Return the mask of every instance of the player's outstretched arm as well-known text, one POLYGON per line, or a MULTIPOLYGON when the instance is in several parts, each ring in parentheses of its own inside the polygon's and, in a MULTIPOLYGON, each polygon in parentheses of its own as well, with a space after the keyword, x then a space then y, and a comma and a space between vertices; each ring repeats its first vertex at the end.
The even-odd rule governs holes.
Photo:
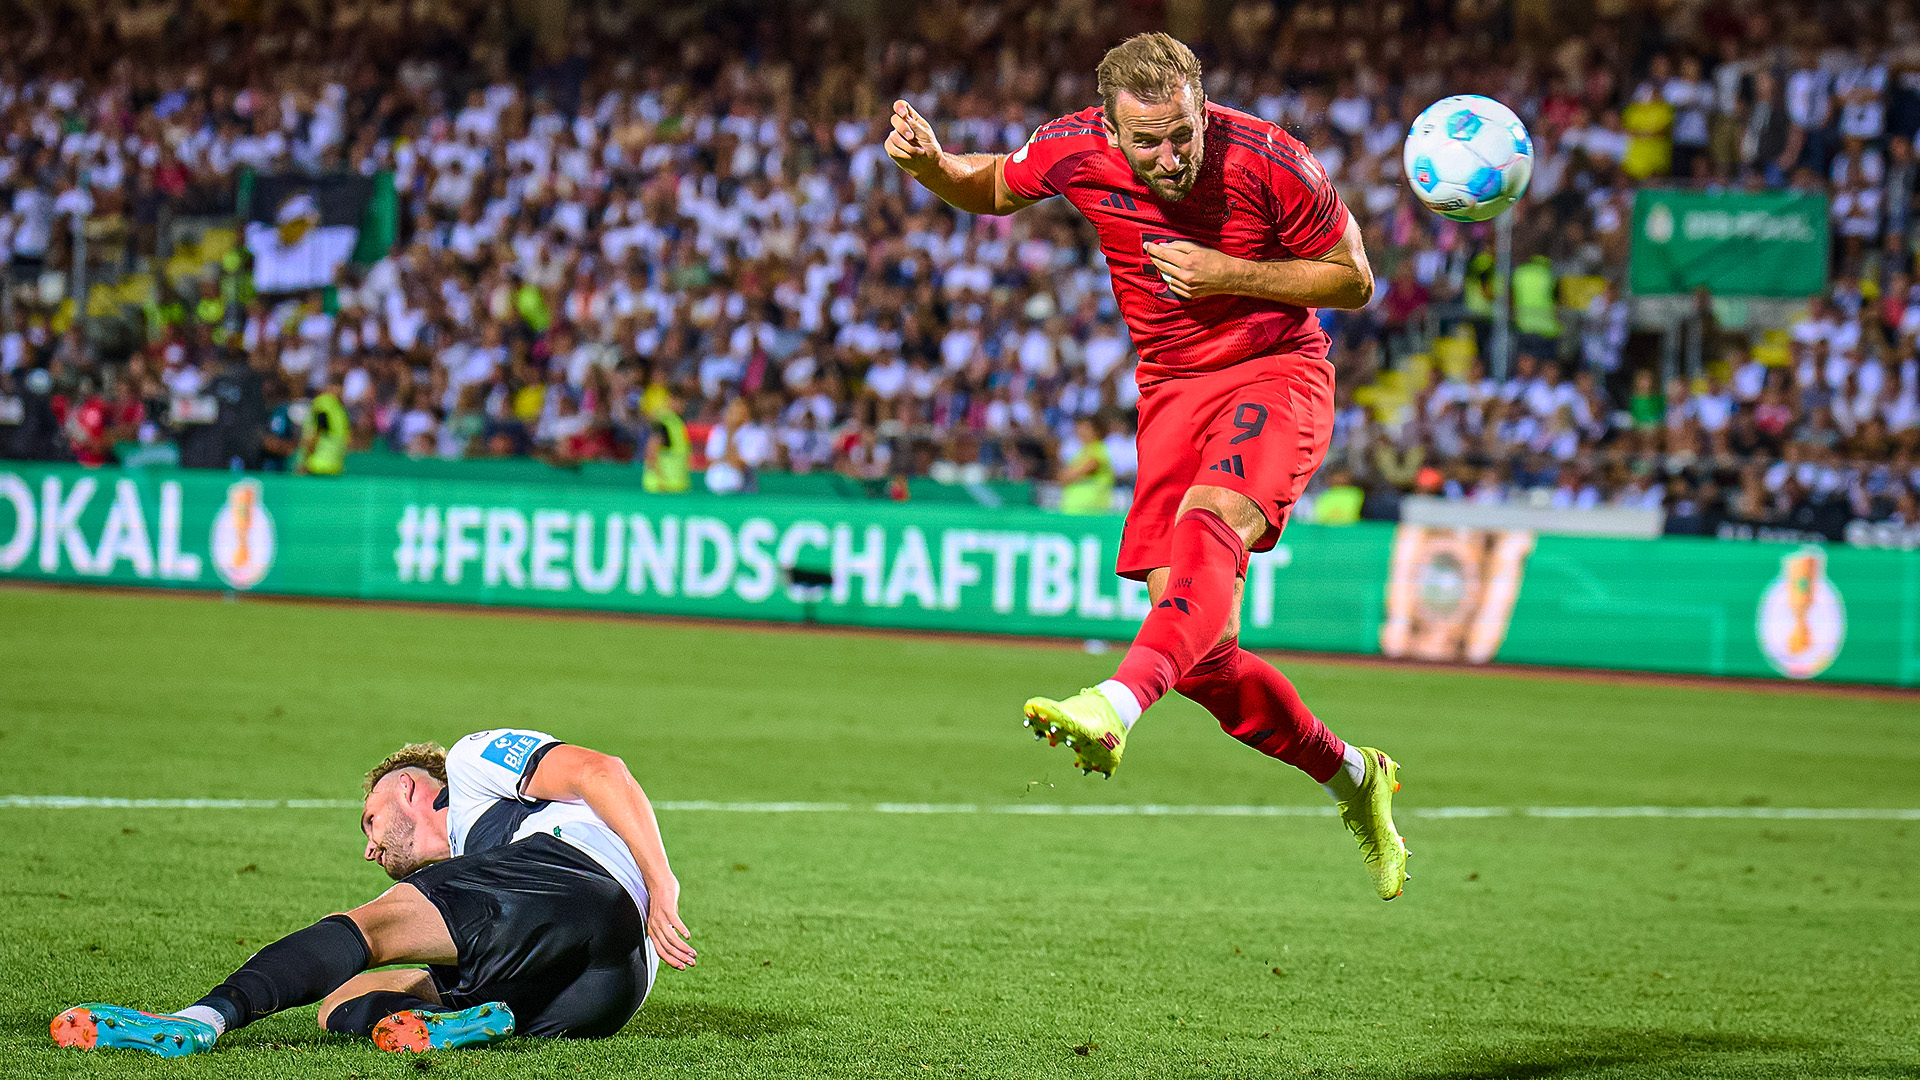
POLYGON ((566 744, 555 747, 543 757, 523 790, 526 796, 537 800, 582 802, 621 838, 633 855, 648 891, 647 930, 662 959, 678 969, 692 966, 698 954, 686 941, 691 936, 678 914, 679 885, 670 868, 651 803, 621 758, 566 744))
POLYGON ((904 100, 895 101, 890 119, 892 130, 885 144, 889 156, 909 175, 948 204, 968 213, 1000 215, 1010 214, 1034 202, 1014 195, 1004 181, 1004 155, 983 154, 956 155, 944 152, 929 122, 904 100))
POLYGON ((1268 262, 1242 260, 1188 241, 1144 245, 1147 254, 1176 297, 1187 300, 1214 295, 1244 295, 1305 307, 1350 309, 1364 307, 1374 295, 1374 277, 1364 249, 1360 225, 1349 215, 1344 233, 1335 247, 1317 259, 1290 259, 1268 262))

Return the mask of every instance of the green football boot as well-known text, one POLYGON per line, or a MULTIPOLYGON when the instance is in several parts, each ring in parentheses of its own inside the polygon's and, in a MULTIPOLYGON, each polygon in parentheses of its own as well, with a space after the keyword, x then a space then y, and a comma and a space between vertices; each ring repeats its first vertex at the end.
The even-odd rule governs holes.
POLYGON ((1392 819, 1391 808, 1393 794, 1399 790, 1397 763, 1380 750, 1367 747, 1356 747, 1366 761, 1366 774, 1354 798, 1338 803, 1342 822, 1356 838, 1376 890, 1382 900, 1392 900, 1401 894, 1410 875, 1406 868, 1409 852, 1392 819))
POLYGON ((1030 698, 1025 705, 1025 726, 1033 730, 1036 739, 1045 737, 1052 746, 1065 742, 1075 755, 1075 763, 1084 773, 1098 772, 1109 779, 1120 764, 1128 729, 1113 705, 1098 689, 1088 688, 1066 699, 1058 701, 1042 697, 1030 698))

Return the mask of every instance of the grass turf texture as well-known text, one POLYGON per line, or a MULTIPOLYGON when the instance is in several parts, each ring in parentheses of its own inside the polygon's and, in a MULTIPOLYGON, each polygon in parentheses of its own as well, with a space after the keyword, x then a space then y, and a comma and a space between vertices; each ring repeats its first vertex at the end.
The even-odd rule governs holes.
MULTIPOLYGON (((56 1050, 45 1026, 66 1005, 96 999, 164 1010, 187 1004, 265 942, 380 891, 349 810, 0 810, 0 1076, 330 1077, 811 1076, 1083 1077, 1916 1077, 1916 823, 1877 821, 1429 819, 1405 815, 1417 878, 1392 905, 1373 899, 1352 843, 1333 819, 954 816, 668 812, 662 820, 702 962, 663 976, 649 1004, 619 1038, 586 1044, 514 1039, 496 1048, 403 1060, 315 1029, 311 1007, 265 1020, 186 1061, 56 1050)), ((0 752, 7 794, 352 799, 363 768, 403 741, 518 723, 624 756, 655 799, 1319 804, 1325 796, 1304 777, 1229 740, 1195 705, 1172 699, 1141 726, 1115 781, 1084 778, 1019 730, 1019 701, 1093 682, 1111 662, 1056 648, 986 643, 0 589, 0 752)), ((1390 750, 1404 765, 1403 805, 1627 805, 1915 806, 1919 711, 1912 702, 1299 664, 1288 671, 1337 732, 1390 750)))

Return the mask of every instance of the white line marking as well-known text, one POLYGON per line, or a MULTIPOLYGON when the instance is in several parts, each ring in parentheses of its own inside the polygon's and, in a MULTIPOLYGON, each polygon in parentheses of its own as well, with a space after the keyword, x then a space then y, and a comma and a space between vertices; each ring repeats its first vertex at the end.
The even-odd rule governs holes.
POLYGON ((752 813, 852 812, 858 809, 854 804, 829 802, 722 802, 702 801, 657 801, 652 804, 659 809, 683 811, 706 811, 752 813))
POLYGON ((1764 819, 1865 820, 1920 820, 1920 808, 1817 808, 1625 806, 1621 807, 1527 807, 1524 812, 1527 816, 1547 818, 1679 818, 1764 819))
MULTIPOLYGON (((654 802, 663 811, 763 814, 812 813, 868 813, 902 815, 1127 816, 1158 817, 1336 817, 1334 805, 1286 805, 962 803, 731 802, 698 800, 654 802)), ((1517 816, 1562 819, 1610 819, 1633 818, 1783 820, 1920 820, 1920 808, 1836 808, 1625 806, 1606 807, 1536 806, 1444 806, 1410 808, 1404 812, 1419 818, 1489 818, 1517 816)), ((0 795, 0 808, 33 809, 359 809, 358 800, 323 799, 113 798, 109 797, 0 795)))

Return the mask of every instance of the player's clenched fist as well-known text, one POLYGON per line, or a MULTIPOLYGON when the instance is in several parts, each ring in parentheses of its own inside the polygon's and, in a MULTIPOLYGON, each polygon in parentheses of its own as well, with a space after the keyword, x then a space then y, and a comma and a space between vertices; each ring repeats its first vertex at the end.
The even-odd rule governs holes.
POLYGON ((1175 296, 1183 300, 1239 292, 1239 277, 1242 261, 1218 251, 1184 240, 1163 243, 1148 242, 1143 245, 1145 253, 1175 296))
POLYGON ((936 165, 942 153, 940 144, 930 124, 905 100, 895 100, 890 118, 892 130, 885 144, 889 156, 909 174, 917 176, 936 165))

